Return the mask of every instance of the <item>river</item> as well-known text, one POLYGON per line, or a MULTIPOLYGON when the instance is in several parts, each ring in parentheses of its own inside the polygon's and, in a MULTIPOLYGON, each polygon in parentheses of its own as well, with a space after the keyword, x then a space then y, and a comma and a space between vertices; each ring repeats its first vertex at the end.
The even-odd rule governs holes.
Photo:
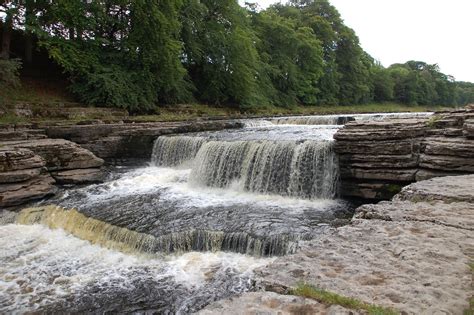
POLYGON ((0 252, 0 312, 38 312, 115 313, 148 312, 187 314, 199 310, 212 301, 254 289, 253 270, 270 262, 275 256, 292 254, 298 250, 300 242, 317 237, 329 227, 348 224, 355 206, 351 202, 339 199, 339 177, 338 160, 332 149, 334 133, 348 120, 381 119, 388 115, 372 115, 288 117, 262 120, 249 120, 243 129, 164 136, 156 139, 149 165, 138 168, 112 171, 107 181, 101 184, 63 190, 57 197, 37 203, 43 210, 23 210, 0 226, 0 248, 7 249, 0 252))

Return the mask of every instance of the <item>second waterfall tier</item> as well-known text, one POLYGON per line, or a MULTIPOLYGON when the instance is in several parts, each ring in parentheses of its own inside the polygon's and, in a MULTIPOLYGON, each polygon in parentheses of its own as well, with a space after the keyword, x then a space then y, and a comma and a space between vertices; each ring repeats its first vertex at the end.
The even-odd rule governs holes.
MULTIPOLYGON (((158 138, 155 143, 153 153, 152 163, 157 166, 171 167, 182 166, 191 168, 190 183, 199 186, 234 189, 256 193, 271 194, 308 199, 333 199, 337 194, 337 186, 339 176, 337 159, 333 151, 333 142, 327 139, 304 139, 294 140, 287 137, 280 140, 264 140, 253 137, 249 138, 245 133, 238 138, 234 135, 215 139, 212 134, 207 138, 201 135, 191 136, 170 136, 158 138)), ((254 133, 263 133, 260 129, 254 133)))

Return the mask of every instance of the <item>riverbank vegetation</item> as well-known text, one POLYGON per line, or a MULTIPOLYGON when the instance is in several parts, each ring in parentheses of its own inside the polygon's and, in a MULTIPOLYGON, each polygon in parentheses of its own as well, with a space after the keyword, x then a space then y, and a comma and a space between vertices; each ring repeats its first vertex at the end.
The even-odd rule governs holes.
POLYGON ((18 84, 18 74, 67 82, 67 87, 77 101, 89 105, 122 108, 134 113, 155 113, 157 107, 166 109, 175 104, 201 103, 243 112, 256 112, 271 108, 295 109, 307 106, 326 108, 341 106, 391 102, 411 106, 442 105, 446 106, 463 105, 474 102, 474 83, 456 82, 453 77, 440 72, 438 66, 418 61, 410 61, 385 68, 362 49, 354 31, 345 25, 338 12, 327 0, 293 0, 261 11, 251 2, 243 9, 236 0, 176 0, 153 1, 147 0, 65 1, 27 0, 23 1, 5 1, 0 4, 2 44, 0 74, 0 85, 4 87, 18 84))
POLYGON ((347 297, 341 295, 317 288, 309 284, 301 283, 295 289, 291 290, 290 294, 312 299, 316 300, 319 302, 329 305, 339 305, 343 307, 348 309, 365 311, 370 315, 396 315, 400 313, 392 309, 374 305, 366 303, 356 299, 347 297))

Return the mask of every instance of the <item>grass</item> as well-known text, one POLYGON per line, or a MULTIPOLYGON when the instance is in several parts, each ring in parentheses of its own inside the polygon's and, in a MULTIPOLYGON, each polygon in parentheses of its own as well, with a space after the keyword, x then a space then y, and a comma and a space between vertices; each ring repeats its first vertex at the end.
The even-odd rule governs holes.
POLYGON ((396 315, 400 313, 392 309, 379 306, 367 303, 361 301, 356 299, 343 296, 317 288, 311 285, 304 283, 300 283, 295 289, 291 290, 290 294, 312 299, 316 300, 319 302, 329 305, 339 305, 346 308, 354 310, 362 310, 366 311, 369 315, 396 315))
POLYGON ((27 120, 26 118, 17 116, 13 114, 7 113, 8 114, 0 115, 0 124, 16 124, 20 123, 27 122, 27 120))
POLYGON ((430 118, 427 123, 426 123, 429 128, 432 128, 430 129, 436 128, 437 122, 442 118, 439 116, 434 116, 430 118))
MULTIPOLYGON (((474 315, 474 296, 470 296, 472 297, 469 300, 469 308, 464 311, 464 315, 474 315)), ((472 261, 469 265, 471 272, 473 280, 474 280, 474 261, 472 261)), ((472 284, 473 286, 474 284, 474 283, 472 284)))

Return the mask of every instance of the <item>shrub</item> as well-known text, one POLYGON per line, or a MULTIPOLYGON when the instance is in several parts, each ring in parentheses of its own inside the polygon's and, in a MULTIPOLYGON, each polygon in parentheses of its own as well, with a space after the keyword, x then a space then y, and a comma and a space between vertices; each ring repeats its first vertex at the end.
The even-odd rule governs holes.
POLYGON ((21 61, 18 59, 14 59, 6 60, 0 59, 0 87, 5 87, 9 86, 12 87, 20 86, 19 71, 21 68, 21 61))

